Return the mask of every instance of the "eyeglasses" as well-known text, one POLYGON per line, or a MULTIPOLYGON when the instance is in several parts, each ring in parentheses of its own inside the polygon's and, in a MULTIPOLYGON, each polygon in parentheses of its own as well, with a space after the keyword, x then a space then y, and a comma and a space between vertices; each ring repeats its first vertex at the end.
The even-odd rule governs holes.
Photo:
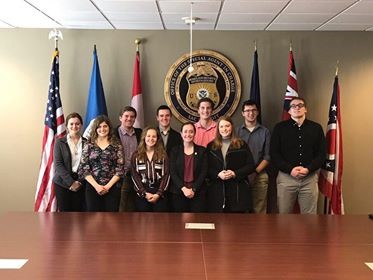
POLYGON ((290 108, 294 109, 297 108, 301 109, 301 108, 305 107, 305 104, 301 103, 297 104, 292 104, 291 103, 290 108))
POLYGON ((252 113, 257 113, 258 110, 256 109, 247 109, 242 112, 249 113, 251 112, 252 113))

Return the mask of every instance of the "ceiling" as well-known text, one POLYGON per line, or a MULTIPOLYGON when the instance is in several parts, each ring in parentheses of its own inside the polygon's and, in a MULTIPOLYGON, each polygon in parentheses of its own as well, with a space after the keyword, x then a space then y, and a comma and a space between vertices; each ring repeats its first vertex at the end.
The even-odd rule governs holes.
MULTIPOLYGON (((193 17, 199 18, 192 29, 207 30, 267 30, 272 31, 281 30, 346 31, 373 31, 373 0, 219 0, 193 0, 193 17)), ((78 29, 125 29, 148 30, 177 30, 188 29, 182 18, 190 15, 191 1, 172 0, 45 0, 0 0, 0 28, 55 28, 78 29)))

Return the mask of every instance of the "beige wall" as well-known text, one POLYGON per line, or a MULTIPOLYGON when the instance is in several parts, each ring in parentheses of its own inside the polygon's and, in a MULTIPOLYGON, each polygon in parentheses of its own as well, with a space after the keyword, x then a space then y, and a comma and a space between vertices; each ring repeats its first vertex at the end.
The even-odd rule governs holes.
MULTIPOLYGON (((345 163, 343 181, 343 188, 346 213, 359 214, 373 212, 373 187, 370 179, 372 152, 369 145, 373 132, 372 88, 373 74, 373 35, 369 32, 227 32, 195 31, 194 36, 194 49, 211 49, 224 54, 236 65, 241 77, 243 98, 247 98, 252 65, 253 41, 257 41, 258 46, 262 104, 264 124, 271 128, 280 118, 282 103, 287 81, 289 42, 292 41, 297 69, 299 92, 308 102, 309 118, 321 123, 325 129, 335 70, 336 61, 339 60, 339 72, 341 91, 345 163)), ((11 211, 32 211, 41 150, 42 133, 53 44, 48 38, 49 30, 15 30, 2 29, 0 33, 0 120, 1 124, 0 167, 0 212, 11 211)), ((65 114, 75 111, 85 114, 87 95, 92 64, 92 54, 93 44, 97 44, 101 70, 110 117, 116 123, 119 109, 130 102, 135 47, 134 38, 143 38, 144 42, 141 46, 141 69, 143 92, 145 99, 145 123, 154 123, 154 109, 164 102, 163 91, 164 79, 169 67, 178 57, 187 52, 189 44, 187 31, 133 31, 63 30, 64 39, 60 44, 60 62, 61 96, 65 114)), ((233 116, 237 124, 241 120, 240 111, 233 116)), ((179 125, 175 120, 173 125, 176 129, 179 125)))

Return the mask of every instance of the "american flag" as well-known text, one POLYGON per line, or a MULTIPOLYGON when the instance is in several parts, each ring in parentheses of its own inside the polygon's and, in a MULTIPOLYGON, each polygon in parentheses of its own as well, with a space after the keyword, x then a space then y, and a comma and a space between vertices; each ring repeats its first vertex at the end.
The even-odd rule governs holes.
POLYGON ((288 82, 284 99, 283 112, 282 116, 282 120, 286 120, 290 119, 290 116, 288 112, 289 107, 291 100, 298 96, 298 89, 297 82, 296 69, 293 54, 292 47, 290 47, 289 59, 288 76, 288 82))
POLYGON ((53 55, 52 69, 51 69, 49 86, 48 97, 44 122, 44 130, 42 146, 42 156, 35 197, 34 211, 39 212, 48 212, 56 210, 56 203, 52 179, 54 174, 53 153, 55 139, 58 138, 63 137, 66 133, 64 121, 64 117, 59 89, 59 51, 56 49, 53 55))
POLYGON ((336 215, 344 214, 344 209, 342 193, 342 186, 341 182, 343 171, 343 156, 342 135, 340 105, 340 91, 339 87, 338 76, 336 75, 334 80, 333 91, 329 111, 329 118, 326 137, 327 143, 327 158, 320 172, 319 181, 319 189, 329 200, 328 214, 338 214, 336 215))
POLYGON ((140 73, 140 55, 138 50, 136 53, 136 55, 134 67, 134 75, 133 80, 132 93, 131 106, 136 109, 137 113, 137 116, 134 125, 134 127, 143 128, 144 124, 144 117, 143 104, 142 91, 140 73))

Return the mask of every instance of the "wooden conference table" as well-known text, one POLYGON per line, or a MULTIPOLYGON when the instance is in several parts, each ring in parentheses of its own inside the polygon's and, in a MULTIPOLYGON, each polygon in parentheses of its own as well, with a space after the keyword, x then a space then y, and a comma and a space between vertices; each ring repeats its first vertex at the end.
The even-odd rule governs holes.
POLYGON ((138 213, 4 213, 0 217, 0 259, 29 259, 21 269, 0 269, 0 279, 188 279, 329 279, 373 279, 373 271, 364 262, 373 262, 373 221, 363 216, 274 215, 215 214, 138 213), (201 229, 185 229, 185 223, 215 223, 215 230, 201 229))

